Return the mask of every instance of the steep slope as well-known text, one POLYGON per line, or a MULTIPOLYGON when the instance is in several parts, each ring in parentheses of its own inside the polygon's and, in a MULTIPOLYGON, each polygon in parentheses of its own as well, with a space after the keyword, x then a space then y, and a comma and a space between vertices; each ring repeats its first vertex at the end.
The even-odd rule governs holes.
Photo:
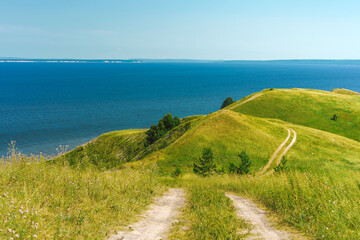
POLYGON ((254 96, 255 94, 241 100, 229 106, 228 109, 245 114, 265 118, 273 118, 280 119, 284 121, 314 128, 326 131, 347 137, 355 140, 360 141, 360 95, 351 95, 339 93, 314 90, 298 89, 276 89, 272 90, 263 90, 261 95, 243 105, 238 104, 254 96), (335 113, 337 117, 336 120, 332 120, 335 113))

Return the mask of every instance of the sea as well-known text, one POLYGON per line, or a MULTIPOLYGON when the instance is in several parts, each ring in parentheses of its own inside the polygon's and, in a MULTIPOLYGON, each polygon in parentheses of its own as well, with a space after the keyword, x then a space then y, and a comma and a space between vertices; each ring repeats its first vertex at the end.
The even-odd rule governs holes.
POLYGON ((266 88, 307 88, 325 90, 337 88, 345 88, 360 92, 360 61, 329 61, 300 60, 296 61, 170 61, 102 62, 30 61, 0 62, 0 157, 7 155, 10 141, 15 141, 18 150, 25 154, 38 154, 55 155, 60 144, 70 150, 106 132, 126 129, 147 128, 156 123, 164 114, 171 113, 177 117, 205 114, 219 110, 224 99, 228 97, 238 100, 248 95, 266 88))

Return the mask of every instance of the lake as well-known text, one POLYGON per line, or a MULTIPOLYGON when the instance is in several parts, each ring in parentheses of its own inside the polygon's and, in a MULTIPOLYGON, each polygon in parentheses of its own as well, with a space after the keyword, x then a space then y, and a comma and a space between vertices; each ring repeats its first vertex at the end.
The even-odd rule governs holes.
POLYGON ((225 98, 231 96, 236 100, 266 88, 309 88, 327 90, 341 87, 360 92, 360 64, 356 61, 331 61, 266 61, 238 62, 165 63, 38 63, 0 63, 0 156, 6 154, 9 142, 14 139, 19 150, 26 154, 33 153, 55 154, 58 145, 68 145, 71 149, 92 139, 105 132, 133 128, 146 128, 155 123, 165 114, 170 112, 179 117, 201 114, 217 111, 225 98))

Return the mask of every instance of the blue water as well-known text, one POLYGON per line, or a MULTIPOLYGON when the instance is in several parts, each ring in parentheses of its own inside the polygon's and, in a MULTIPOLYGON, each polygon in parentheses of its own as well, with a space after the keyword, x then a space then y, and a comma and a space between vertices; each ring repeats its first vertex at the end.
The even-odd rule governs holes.
POLYGON ((231 96, 236 100, 266 88, 310 88, 326 90, 341 87, 360 91, 360 64, 353 64, 286 62, 245 62, 223 63, 123 63, 119 64, 85 63, 0 63, 0 156, 6 154, 9 141, 15 140, 18 148, 25 153, 43 153, 54 154, 58 145, 69 145, 69 150, 105 132, 131 128, 146 128, 155 123, 165 114, 169 112, 180 117, 198 114, 206 114, 217 110, 226 97, 231 96))

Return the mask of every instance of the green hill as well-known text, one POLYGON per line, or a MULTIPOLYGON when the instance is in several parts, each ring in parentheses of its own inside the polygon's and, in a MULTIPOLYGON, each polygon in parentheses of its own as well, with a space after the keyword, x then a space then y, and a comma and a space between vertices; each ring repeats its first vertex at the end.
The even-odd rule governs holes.
POLYGON ((265 118, 273 118, 296 124, 310 127, 341 135, 355 140, 360 141, 360 95, 339 94, 337 90, 330 92, 316 90, 298 89, 276 89, 272 90, 265 90, 257 94, 252 95, 237 102, 227 108, 244 114, 265 118), (241 103, 254 96, 255 98, 241 105, 241 103), (338 118, 335 120, 331 120, 335 113, 338 118))
POLYGON ((132 163, 132 165, 141 164, 145 162, 157 162, 161 172, 165 174, 170 172, 178 165, 185 171, 191 172, 193 164, 201 155, 201 150, 205 147, 211 147, 214 152, 216 164, 220 167, 227 167, 230 162, 238 161, 240 152, 244 149, 252 160, 252 173, 256 173, 265 166, 271 156, 278 147, 287 137, 287 129, 292 127, 297 133, 297 140, 288 153, 288 163, 291 168, 306 171, 310 170, 320 172, 330 171, 339 172, 346 170, 356 171, 360 170, 360 143, 356 141, 334 134, 311 128, 284 122, 279 120, 258 118, 258 117, 244 115, 227 110, 223 110, 209 115, 199 121, 196 127, 192 128, 176 141, 172 144, 160 151, 155 152, 144 158, 144 160, 136 163, 132 163))

